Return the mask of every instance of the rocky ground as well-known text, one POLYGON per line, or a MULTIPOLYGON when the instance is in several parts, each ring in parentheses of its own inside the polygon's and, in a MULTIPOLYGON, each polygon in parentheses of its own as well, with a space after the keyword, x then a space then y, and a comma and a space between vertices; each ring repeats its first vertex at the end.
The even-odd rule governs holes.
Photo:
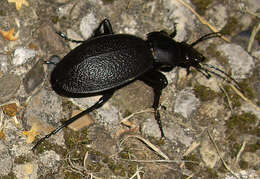
POLYGON ((181 0, 127 0, 123 1, 115 0, 96 1, 92 0, 0 0, 0 87, 0 178, 168 178, 223 178, 228 179, 239 178, 243 179, 260 178, 260 61, 259 32, 253 39, 252 32, 259 24, 260 4, 258 0, 196 0, 184 1, 195 10, 194 12, 183 5, 181 0), (222 69, 238 81, 242 94, 237 91, 228 83, 214 75, 209 79, 194 69, 187 77, 185 69, 175 68, 166 74, 169 84, 165 89, 160 100, 160 112, 166 139, 160 140, 160 132, 151 108, 153 101, 153 91, 142 82, 137 81, 117 91, 109 102, 99 109, 85 116, 76 124, 72 125, 46 140, 33 153, 31 149, 38 140, 73 115, 93 104, 99 97, 72 99, 61 97, 53 91, 49 82, 49 76, 52 66, 42 63, 54 55, 63 56, 78 45, 64 40, 54 32, 59 31, 64 32, 68 37, 78 40, 88 39, 93 31, 104 18, 109 18, 115 33, 126 33, 145 38, 147 33, 164 29, 172 33, 174 24, 177 23, 177 34, 174 40, 191 42, 212 31, 204 22, 211 24, 216 30, 225 34, 226 39, 216 38, 200 42, 195 48, 207 58, 207 63, 222 69))

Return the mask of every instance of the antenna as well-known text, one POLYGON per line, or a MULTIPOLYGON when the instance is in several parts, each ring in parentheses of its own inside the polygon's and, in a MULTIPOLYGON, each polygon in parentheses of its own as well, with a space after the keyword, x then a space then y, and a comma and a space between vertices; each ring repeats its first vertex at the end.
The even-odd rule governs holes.
POLYGON ((237 89, 241 90, 241 89, 238 82, 232 77, 228 74, 222 70, 214 66, 209 64, 203 63, 204 64, 200 64, 202 65, 215 70, 225 75, 225 77, 214 71, 208 69, 201 66, 198 67, 197 70, 202 73, 202 74, 208 78, 212 75, 209 74, 213 74, 218 77, 224 80, 226 80, 230 83, 234 82, 235 85, 237 89))
POLYGON ((217 37, 221 37, 221 33, 219 32, 212 32, 214 33, 210 33, 203 36, 198 39, 194 42, 189 45, 194 46, 199 43, 203 41, 208 39, 217 37))

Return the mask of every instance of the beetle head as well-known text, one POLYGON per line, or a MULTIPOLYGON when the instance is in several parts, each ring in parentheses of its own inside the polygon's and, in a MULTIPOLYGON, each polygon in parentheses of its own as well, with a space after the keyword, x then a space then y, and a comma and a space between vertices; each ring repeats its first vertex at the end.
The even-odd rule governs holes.
POLYGON ((206 58, 199 52, 195 49, 194 49, 192 45, 188 44, 185 42, 181 42, 180 45, 182 57, 182 60, 179 61, 179 66, 183 67, 187 69, 191 67, 198 68, 200 68, 200 63, 205 61, 206 58))
POLYGON ((148 34, 148 40, 149 44, 152 49, 153 54, 156 66, 159 70, 164 71, 169 71, 175 67, 177 66, 181 67, 186 68, 189 73, 189 67, 200 68, 200 63, 204 61, 205 57, 195 49, 193 48, 193 44, 188 44, 185 42, 176 42, 176 41, 172 39, 171 35, 167 33, 164 31, 160 31, 158 32, 152 32, 148 34))

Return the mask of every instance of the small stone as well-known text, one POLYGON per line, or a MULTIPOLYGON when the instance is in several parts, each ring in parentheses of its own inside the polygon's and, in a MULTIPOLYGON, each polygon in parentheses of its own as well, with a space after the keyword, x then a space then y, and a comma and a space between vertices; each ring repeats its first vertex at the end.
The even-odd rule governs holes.
POLYGON ((171 141, 177 141, 181 143, 187 147, 190 146, 193 140, 192 137, 189 136, 185 134, 184 130, 181 126, 174 123, 170 123, 165 126, 162 127, 164 127, 164 131, 166 138, 170 140, 171 141))
MULTIPOLYGON (((172 123, 168 123, 167 125, 163 125, 163 129, 164 131, 165 137, 171 141, 177 141, 183 144, 188 147, 192 142, 192 138, 186 135, 184 132, 183 127, 182 129, 179 125, 172 123)), ((154 137, 159 139, 161 137, 161 133, 158 125, 156 120, 154 119, 147 119, 143 124, 142 129, 142 133, 146 134, 146 135, 154 137)))
POLYGON ((142 126, 142 133, 147 134, 145 135, 151 136, 156 138, 160 138, 161 137, 161 133, 158 125, 155 119, 146 119, 142 126))
MULTIPOLYGON (((110 101, 108 101, 101 107, 96 110, 96 111, 101 117, 102 122, 106 124, 110 127, 113 128, 116 124, 119 125, 118 115, 119 111, 116 107, 111 104, 110 101)), ((71 98, 70 100, 76 105, 84 109, 86 109, 88 108, 98 101, 101 96, 92 96, 94 97, 82 98, 71 98)))
MULTIPOLYGON (((79 35, 74 31, 70 29, 69 30, 68 28, 67 33, 68 38, 75 40, 79 40, 83 41, 85 39, 81 39, 83 38, 79 36, 81 35, 79 35)), ((69 45, 71 49, 73 49, 80 45, 80 43, 77 43, 69 42, 69 45)))
POLYGON ((253 70, 252 70, 255 66, 254 60, 241 46, 233 44, 222 44, 224 45, 220 45, 217 49, 226 57, 227 57, 229 63, 232 70, 232 77, 234 77, 236 79, 245 79, 251 74, 253 70))
POLYGON ((6 175, 11 172, 12 167, 13 163, 11 156, 10 156, 8 148, 1 142, 0 145, 0 174, 1 176, 6 175))
POLYGON ((206 103, 203 103, 199 110, 200 114, 204 115, 202 116, 207 116, 207 118, 213 118, 217 117, 218 114, 223 112, 224 111, 224 107, 223 106, 218 104, 216 100, 212 100, 214 101, 210 101, 206 103))
POLYGON ((98 22, 98 21, 93 13, 89 13, 89 14, 82 18, 80 25, 80 29, 81 33, 85 39, 87 39, 92 35, 93 31, 97 28, 98 22))
POLYGON ((181 114, 183 117, 188 118, 190 117, 192 113, 196 110, 199 104, 199 100, 196 97, 192 92, 193 91, 185 89, 181 91, 180 91, 177 95, 176 101, 174 107, 174 111, 177 113, 181 114))
POLYGON ((13 171, 17 179, 18 178, 28 178, 33 179, 38 178, 37 176, 38 164, 34 162, 29 162, 31 163, 22 164, 14 166, 14 167, 13 171))
POLYGON ((1 72, 6 73, 8 70, 8 56, 4 54, 0 54, 0 71, 3 71, 1 72))
POLYGON ((40 26, 38 30, 39 36, 39 40, 41 40, 42 44, 48 46, 46 47, 41 47, 44 48, 48 48, 52 51, 49 53, 54 54, 60 54, 67 50, 66 48, 67 47, 62 44, 62 39, 56 33, 52 26, 46 23, 40 26))
MULTIPOLYGON (((94 122, 89 115, 85 115, 75 121, 71 124, 68 127, 75 131, 78 131, 83 128, 89 126, 94 122)), ((74 116, 80 113, 81 112, 83 112, 79 110, 75 110, 73 111, 72 112, 72 116, 74 116)))
POLYGON ((105 128, 101 127, 91 127, 88 131, 88 139, 92 141, 93 141, 92 146, 95 150, 105 154, 107 155, 111 155, 117 152, 116 144, 116 140, 111 137, 111 133, 106 130, 105 128))
POLYGON ((61 6, 57 9, 57 13, 60 19, 61 18, 65 16, 68 16, 71 11, 71 10, 73 7, 74 6, 73 3, 68 3, 70 4, 65 4, 61 6))
POLYGON ((26 75, 24 79, 23 80, 23 84, 25 88, 26 93, 29 94, 44 81, 44 71, 43 66, 41 61, 39 60, 26 75))
POLYGON ((170 21, 169 27, 170 25, 173 29, 173 24, 175 23, 179 24, 177 26, 177 32, 178 32, 175 38, 173 38, 177 41, 182 41, 186 39, 190 35, 188 31, 187 30, 188 28, 193 29, 195 28, 194 17, 194 16, 187 8, 177 1, 167 0, 163 0, 163 4, 164 8, 168 11, 165 17, 168 17, 166 18, 165 19, 165 23, 167 23, 166 21, 170 21))
POLYGON ((60 98, 52 91, 48 91, 44 89, 42 89, 34 96, 33 96, 27 105, 24 116, 27 120, 32 120, 28 123, 31 127, 34 121, 32 119, 36 119, 41 121, 41 123, 48 122, 52 123, 57 123, 59 122, 61 117, 62 106, 61 98, 60 98))
POLYGON ((235 175, 237 176, 232 175, 234 174, 228 173, 226 174, 224 178, 225 179, 235 179, 239 178, 244 179, 259 179, 259 172, 252 169, 247 169, 249 170, 241 170, 237 172, 235 172, 235 175))
POLYGON ((12 117, 16 116, 17 111, 18 113, 18 108, 16 104, 17 103, 9 103, 11 104, 7 104, 2 106, 1 107, 4 113, 10 117, 12 117))
POLYGON ((14 56, 12 60, 12 64, 15 65, 21 65, 25 63, 30 59, 36 56, 37 52, 35 50, 23 48, 24 47, 18 47, 14 52, 14 56))
POLYGON ((219 159, 219 157, 215 149, 210 143, 208 140, 203 140, 205 141, 202 141, 200 149, 200 154, 202 158, 202 159, 207 167, 211 168, 215 168, 214 167, 219 159))
POLYGON ((14 96, 20 85, 20 80, 18 76, 12 74, 8 74, 0 78, 0 88, 1 86, 0 95, 0 103, 4 103, 5 102, 14 96))
POLYGON ((243 161, 247 162, 252 166, 260 166, 260 156, 256 153, 249 152, 245 152, 242 156, 243 157, 241 157, 243 161))
POLYGON ((219 4, 213 7, 214 8, 210 8, 208 9, 210 10, 206 11, 207 15, 207 17, 211 17, 210 20, 211 24, 214 24, 215 28, 218 28, 216 29, 220 30, 225 26, 227 21, 226 22, 227 17, 228 19, 227 8, 221 4, 219 4))
POLYGON ((60 157, 55 151, 51 150, 50 151, 46 151, 39 156, 40 160, 44 167, 52 168, 53 169, 57 167, 57 162, 60 161, 60 157))
MULTIPOLYGON (((24 120, 26 120, 27 125, 30 126, 36 126, 36 130, 42 134, 47 134, 53 130, 54 130, 56 126, 58 126, 61 119, 62 103, 61 98, 53 91, 47 91, 46 89, 42 88, 36 95, 31 98, 27 105, 24 115, 24 120)), ((62 136, 63 134, 64 133, 60 132, 55 135, 52 136, 53 140, 52 141, 59 145, 63 145, 64 143, 64 139, 62 136)))

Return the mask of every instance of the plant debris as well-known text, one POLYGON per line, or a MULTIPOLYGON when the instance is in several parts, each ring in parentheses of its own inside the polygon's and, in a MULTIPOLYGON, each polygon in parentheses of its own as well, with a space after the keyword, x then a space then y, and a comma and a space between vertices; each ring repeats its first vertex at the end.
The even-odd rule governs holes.
POLYGON ((35 139, 36 136, 40 134, 40 132, 38 132, 39 127, 37 127, 39 126, 35 123, 34 122, 30 130, 28 131, 22 131, 22 134, 26 136, 27 138, 26 143, 27 141, 27 145, 28 144, 32 143, 35 139))
POLYGON ((29 6, 29 2, 28 4, 27 0, 8 0, 8 3, 15 3, 17 11, 18 10, 19 11, 21 9, 22 5, 29 6))
POLYGON ((18 32, 15 36, 14 33, 14 28, 12 28, 8 31, 6 31, 0 30, 0 33, 5 40, 14 41, 16 41, 18 38, 18 32))

